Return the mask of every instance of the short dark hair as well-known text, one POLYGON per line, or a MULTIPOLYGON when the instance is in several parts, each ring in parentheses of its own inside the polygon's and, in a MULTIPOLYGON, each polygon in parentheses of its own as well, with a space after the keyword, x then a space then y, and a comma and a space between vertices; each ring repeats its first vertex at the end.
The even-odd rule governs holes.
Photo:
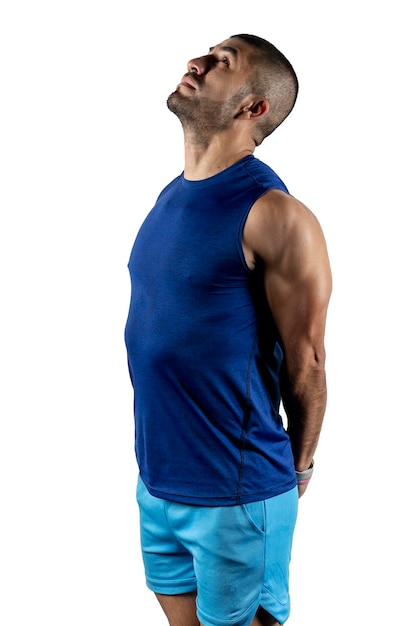
POLYGON ((254 69, 251 80, 250 87, 253 92, 263 94, 270 104, 270 110, 266 116, 260 120, 255 139, 257 146, 282 123, 291 112, 296 102, 299 87, 298 78, 292 65, 282 52, 267 40, 251 34, 237 34, 230 37, 241 39, 254 48, 254 52, 250 60, 254 65, 254 69))

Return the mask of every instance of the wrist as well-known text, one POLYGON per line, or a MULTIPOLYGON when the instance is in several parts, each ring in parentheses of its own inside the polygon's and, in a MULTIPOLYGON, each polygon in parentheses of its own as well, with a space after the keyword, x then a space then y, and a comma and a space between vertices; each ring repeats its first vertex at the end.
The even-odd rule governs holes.
POLYGON ((312 476, 314 468, 314 459, 306 470, 302 471, 298 471, 294 472, 296 473, 297 484, 307 484, 310 480, 312 476))

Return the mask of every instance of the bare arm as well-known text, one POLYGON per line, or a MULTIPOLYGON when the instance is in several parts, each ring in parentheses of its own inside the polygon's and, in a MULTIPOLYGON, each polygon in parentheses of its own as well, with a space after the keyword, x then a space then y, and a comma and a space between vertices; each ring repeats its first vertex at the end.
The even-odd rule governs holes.
MULTIPOLYGON (((296 470, 303 471, 310 466, 318 443, 326 407, 327 395, 325 368, 325 353, 324 340, 327 311, 331 290, 331 273, 325 240, 320 226, 314 215, 304 205, 285 193, 275 190, 267 193, 252 208, 245 226, 243 244, 248 263, 252 266, 261 260, 264 270, 264 285, 267 298, 281 341, 284 353, 284 360, 280 376, 280 381, 283 403, 288 419, 288 432, 291 440, 296 470)), ((305 491, 306 485, 299 485, 300 496, 305 491)))

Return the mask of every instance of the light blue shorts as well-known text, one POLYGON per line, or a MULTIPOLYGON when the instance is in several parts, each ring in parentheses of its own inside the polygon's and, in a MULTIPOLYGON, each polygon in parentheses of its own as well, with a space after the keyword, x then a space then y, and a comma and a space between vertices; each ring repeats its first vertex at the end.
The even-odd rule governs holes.
POLYGON ((147 586, 156 593, 174 595, 197 590, 197 616, 203 626, 249 626, 260 605, 281 624, 287 620, 290 612, 289 584, 289 568, 293 535, 298 509, 298 488, 266 500, 242 505, 221 507, 192 506, 167 501, 150 495, 142 480, 138 479, 137 493, 140 515, 140 536, 147 586))

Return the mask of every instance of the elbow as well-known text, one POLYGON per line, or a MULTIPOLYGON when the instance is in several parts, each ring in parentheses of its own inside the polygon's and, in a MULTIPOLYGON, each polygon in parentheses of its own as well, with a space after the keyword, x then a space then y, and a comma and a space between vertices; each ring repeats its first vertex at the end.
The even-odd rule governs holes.
POLYGON ((286 382, 295 393, 299 392, 300 394, 304 393, 306 387, 326 388, 326 375, 325 371, 326 363, 326 352, 324 346, 317 347, 310 344, 299 351, 291 351, 285 355, 284 359, 282 375, 286 382))
POLYGON ((326 360, 326 351, 324 346, 323 345, 320 349, 314 348, 312 349, 312 353, 311 358, 313 362, 314 365, 319 369, 323 369, 323 371, 325 370, 326 360))

